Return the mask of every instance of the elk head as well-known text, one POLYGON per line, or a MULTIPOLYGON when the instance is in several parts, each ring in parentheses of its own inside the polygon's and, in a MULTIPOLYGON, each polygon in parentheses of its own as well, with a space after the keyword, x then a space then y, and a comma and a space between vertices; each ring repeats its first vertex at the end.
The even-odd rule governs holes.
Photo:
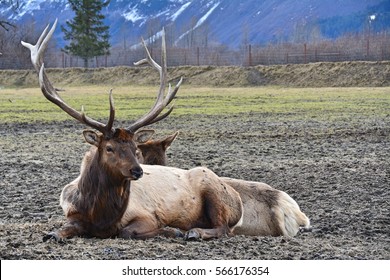
POLYGON ((35 45, 28 44, 22 41, 22 45, 28 48, 31 53, 31 60, 34 67, 39 74, 39 82, 42 93, 48 100, 55 104, 72 117, 93 129, 84 131, 84 138, 90 144, 96 147, 97 152, 95 156, 100 168, 104 168, 116 178, 136 180, 142 177, 143 172, 137 160, 137 130, 167 117, 173 109, 172 105, 166 113, 161 112, 171 103, 181 84, 182 78, 173 90, 169 87, 169 92, 165 95, 165 91, 167 83, 167 75, 165 34, 163 29, 162 36, 162 47, 161 66, 153 60, 143 40, 142 43, 146 51, 147 57, 134 64, 136 65, 149 64, 159 72, 160 76, 160 85, 156 100, 154 105, 149 112, 132 123, 128 127, 122 128, 113 128, 115 113, 112 91, 111 89, 109 93, 109 102, 110 106, 108 123, 104 124, 85 115, 83 108, 80 112, 72 108, 64 102, 50 81, 46 73, 43 61, 44 52, 55 29, 57 23, 57 19, 51 29, 47 26, 35 45))
POLYGON ((150 140, 151 135, 149 130, 140 130, 138 133, 137 147, 140 152, 138 156, 138 161, 144 164, 155 165, 167 165, 167 156, 166 152, 176 138, 179 133, 178 131, 173 134, 157 140, 150 140))

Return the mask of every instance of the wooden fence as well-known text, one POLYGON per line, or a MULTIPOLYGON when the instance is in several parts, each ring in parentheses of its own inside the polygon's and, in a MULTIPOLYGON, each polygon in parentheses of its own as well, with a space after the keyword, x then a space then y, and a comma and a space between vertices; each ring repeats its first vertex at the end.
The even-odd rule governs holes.
MULTIPOLYGON (((317 62, 359 61, 357 60, 376 61, 390 60, 390 36, 385 37, 381 36, 380 40, 375 38, 362 40, 347 44, 344 42, 321 42, 317 44, 283 44, 263 46, 248 45, 240 48, 239 50, 230 50, 224 46, 210 48, 201 47, 187 48, 171 48, 167 49, 168 65, 171 66, 192 65, 197 66, 201 65, 224 66, 247 66, 281 64, 293 64, 317 62)), ((89 60, 88 65, 92 68, 101 67, 132 66, 135 61, 137 61, 145 56, 144 50, 140 49, 133 50, 129 49, 113 48, 110 55, 98 57, 89 60)), ((55 49, 48 49, 45 59, 47 67, 57 68, 78 67, 84 67, 84 61, 79 58, 71 56, 55 49)), ((28 69, 32 68, 29 59, 29 55, 27 50, 14 51, 4 52, 0 57, 0 69, 28 69)), ((160 55, 160 48, 151 48, 152 55, 158 62, 160 55)))

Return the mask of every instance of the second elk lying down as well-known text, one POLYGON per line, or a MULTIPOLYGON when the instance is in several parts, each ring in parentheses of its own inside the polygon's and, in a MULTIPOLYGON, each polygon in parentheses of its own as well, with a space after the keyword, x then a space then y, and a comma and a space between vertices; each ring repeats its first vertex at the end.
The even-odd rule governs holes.
POLYGON ((197 168, 186 170, 162 166, 140 165, 137 159, 137 130, 166 117, 171 111, 161 114, 164 109, 173 99, 182 81, 165 95, 167 75, 165 40, 162 36, 162 66, 158 65, 151 57, 144 42, 147 57, 139 63, 149 63, 160 72, 160 86, 155 104, 149 112, 125 128, 113 128, 115 113, 112 96, 110 91, 110 116, 107 124, 101 123, 72 108, 63 101, 49 80, 43 64, 43 54, 56 26, 56 21, 50 31, 46 27, 35 46, 22 42, 31 52, 31 59, 34 67, 39 73, 39 82, 42 92, 46 98, 78 121, 98 131, 84 130, 85 140, 92 146, 85 156, 78 177, 63 188, 60 199, 60 204, 68 220, 61 228, 46 235, 44 241, 52 238, 58 241, 75 236, 90 236, 105 238, 117 236, 125 238, 149 238, 159 234, 167 236, 183 236, 188 239, 206 239, 231 234, 233 230, 242 220, 242 204, 239 194, 210 170, 206 168, 197 168))
MULTIPOLYGON (((300 209, 295 200, 290 197, 287 193, 273 188, 265 183, 235 179, 226 177, 220 177, 221 180, 236 190, 240 195, 243 204, 244 212, 242 224, 236 226, 233 231, 234 234, 250 235, 265 236, 269 235, 274 236, 284 235, 285 236, 292 236, 296 235, 300 228, 309 228, 310 224, 309 220, 305 214, 300 209)), ((147 142, 138 144, 138 148, 140 151, 139 161, 145 164, 153 164, 166 165, 167 161, 166 151, 179 132, 159 140, 148 140, 147 142)), ((150 131, 140 131, 139 135, 150 133, 150 131)))

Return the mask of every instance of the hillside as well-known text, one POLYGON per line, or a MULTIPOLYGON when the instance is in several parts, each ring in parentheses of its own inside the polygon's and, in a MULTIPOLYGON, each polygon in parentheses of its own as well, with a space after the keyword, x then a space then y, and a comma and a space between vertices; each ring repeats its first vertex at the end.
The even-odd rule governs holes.
MULTIPOLYGON (((184 76, 184 85, 197 86, 219 86, 224 87, 237 86, 277 86, 300 87, 353 87, 390 86, 390 61, 382 62, 350 62, 297 64, 247 67, 203 67, 183 66, 169 69, 169 79, 174 80, 184 76)), ((101 84, 109 87, 117 85, 151 85, 158 84, 158 76, 153 69, 146 67, 139 68, 131 67, 116 67, 112 68, 85 69, 81 68, 49 69, 48 73, 55 85, 59 86, 101 84)), ((36 73, 32 70, 0 70, 0 87, 38 87, 36 73)))

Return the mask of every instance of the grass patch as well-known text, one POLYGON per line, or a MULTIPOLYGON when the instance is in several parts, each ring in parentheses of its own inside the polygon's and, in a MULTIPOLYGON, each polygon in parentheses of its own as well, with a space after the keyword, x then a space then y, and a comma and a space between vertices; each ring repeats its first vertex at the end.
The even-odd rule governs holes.
MULTIPOLYGON (((367 88, 292 88, 270 87, 220 88, 183 86, 179 91, 175 100, 175 109, 171 115, 224 115, 258 113, 263 113, 281 120, 305 120, 309 119, 324 120, 340 120, 352 118, 385 117, 390 115, 390 88, 385 87, 367 88)), ((0 93, 0 123, 28 122, 42 122, 61 121, 71 119, 68 115, 44 98, 39 88, 1 88, 0 93)), ((146 113, 153 104, 157 91, 157 87, 141 86, 126 86, 114 88, 114 96, 116 111, 116 120, 129 120, 134 119, 146 113)), ((105 88, 101 86, 81 86, 79 87, 70 87, 60 93, 64 100, 71 106, 79 110, 83 104, 87 115, 97 119, 106 120, 108 116, 108 95, 109 87, 105 88)))

